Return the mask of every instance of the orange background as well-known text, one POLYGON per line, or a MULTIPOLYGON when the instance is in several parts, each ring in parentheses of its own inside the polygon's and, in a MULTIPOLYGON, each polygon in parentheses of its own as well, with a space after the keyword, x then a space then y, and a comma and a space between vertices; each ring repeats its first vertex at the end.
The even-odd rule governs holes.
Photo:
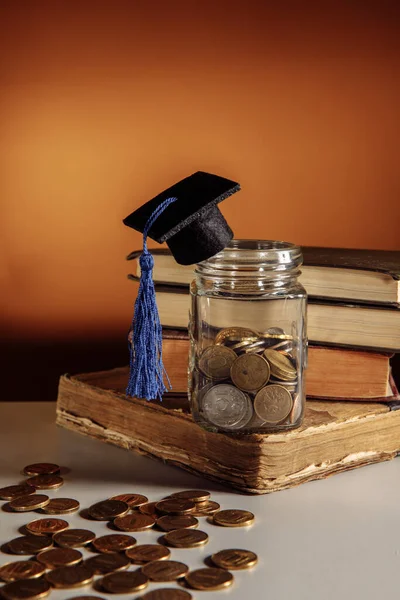
POLYGON ((237 237, 286 239, 300 244, 399 249, 399 146, 400 66, 398 2, 314 2, 194 1, 43 1, 3 0, 1 7, 1 178, 1 236, 0 269, 5 336, 50 338, 124 335, 130 322, 135 288, 126 278, 129 268, 123 257, 140 245, 140 235, 122 226, 121 218, 165 187, 196 170, 208 170, 240 181, 243 190, 221 206, 237 237))

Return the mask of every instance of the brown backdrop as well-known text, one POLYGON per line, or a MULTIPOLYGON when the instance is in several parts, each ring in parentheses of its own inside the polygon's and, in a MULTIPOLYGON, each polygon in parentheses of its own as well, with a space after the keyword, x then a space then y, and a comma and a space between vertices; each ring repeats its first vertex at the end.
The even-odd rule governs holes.
MULTIPOLYGON (((1 187, 1 233, 0 274, 2 282, 3 345, 12 364, 7 372, 15 374, 22 364, 29 380, 30 397, 54 397, 56 376, 63 371, 112 366, 126 360, 125 333, 130 320, 135 287, 124 278, 128 270, 123 256, 140 245, 140 236, 122 226, 121 219, 138 205, 178 179, 198 169, 209 170, 239 180, 244 190, 224 204, 222 210, 238 237, 286 239, 299 244, 400 249, 398 230, 400 218, 398 173, 400 34, 398 2, 273 2, 211 0, 161 1, 2 1, 1 6, 1 187)), ((10 380, 9 397, 21 395, 10 380)))

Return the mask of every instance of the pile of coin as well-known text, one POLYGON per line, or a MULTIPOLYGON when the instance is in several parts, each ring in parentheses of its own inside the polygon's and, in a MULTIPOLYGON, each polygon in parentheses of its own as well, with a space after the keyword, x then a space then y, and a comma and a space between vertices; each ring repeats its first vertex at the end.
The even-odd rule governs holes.
MULTIPOLYGON (((249 550, 227 549, 213 554, 206 559, 207 567, 191 571, 186 564, 171 559, 171 548, 200 548, 209 542, 209 534, 197 529, 201 516, 219 527, 238 527, 252 525, 255 516, 249 511, 237 509, 220 510, 220 505, 211 499, 208 490, 186 490, 174 493, 159 501, 151 502, 145 495, 134 493, 120 494, 94 504, 81 512, 79 517, 106 523, 116 532, 98 536, 89 529, 70 528, 68 521, 57 516, 75 512, 81 507, 77 500, 69 498, 43 498, 43 494, 36 494, 36 488, 28 482, 0 489, 0 499, 9 501, 1 507, 8 513, 36 511, 47 515, 43 518, 31 520, 24 527, 26 534, 4 543, 1 551, 14 555, 27 556, 27 560, 8 562, 0 566, 0 579, 4 584, 0 589, 0 596, 6 600, 39 600, 45 597, 54 589, 74 588, 92 584, 104 594, 117 594, 141 592, 152 583, 179 583, 180 587, 159 588, 140 596, 140 600, 188 600, 193 597, 187 589, 200 590, 217 590, 230 586, 234 580, 231 570, 250 568, 257 563, 257 556, 249 550), (141 544, 129 533, 151 529, 159 531, 163 534, 157 543, 141 544), (85 549, 91 549, 91 555, 84 557, 85 549)), ((24 474, 42 478, 46 476, 59 478, 60 467, 51 463, 25 466, 24 474)), ((102 600, 97 596, 76 596, 74 600, 102 600)), ((46 486, 60 483, 48 478, 46 486)), ((43 486, 46 478, 39 481, 43 486)))
POLYGON ((210 428, 224 431, 245 432, 271 430, 296 423, 301 413, 301 401, 296 343, 293 337, 276 326, 262 333, 244 327, 231 327, 220 330, 211 343, 201 352, 194 370, 195 394, 197 409, 201 418, 210 428))

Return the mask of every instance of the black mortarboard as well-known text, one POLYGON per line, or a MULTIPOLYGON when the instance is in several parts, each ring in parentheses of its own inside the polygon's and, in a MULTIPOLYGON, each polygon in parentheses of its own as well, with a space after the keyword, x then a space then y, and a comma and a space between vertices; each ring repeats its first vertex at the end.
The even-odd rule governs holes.
POLYGON ((225 248, 233 237, 233 233, 219 209, 217 204, 241 189, 237 182, 209 173, 198 171, 175 184, 141 206, 123 220, 124 224, 137 230, 143 232, 147 222, 156 209, 168 198, 175 197, 176 201, 170 204, 155 221, 151 227, 148 234, 151 238, 159 243, 166 241, 177 263, 185 265, 194 264, 210 258, 225 248))

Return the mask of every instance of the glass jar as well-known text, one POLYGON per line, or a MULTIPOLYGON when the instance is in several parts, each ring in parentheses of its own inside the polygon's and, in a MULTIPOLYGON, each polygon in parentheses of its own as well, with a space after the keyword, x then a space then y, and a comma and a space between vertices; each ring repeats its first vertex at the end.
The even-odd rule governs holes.
POLYGON ((189 375, 189 399, 193 416, 196 422, 208 431, 239 433, 264 433, 288 430, 299 426, 302 422, 305 399, 304 386, 304 370, 307 358, 306 311, 307 293, 297 280, 302 262, 301 249, 296 245, 284 242, 253 240, 233 240, 225 250, 196 266, 196 278, 191 285, 191 308, 189 328, 190 344, 189 375))

